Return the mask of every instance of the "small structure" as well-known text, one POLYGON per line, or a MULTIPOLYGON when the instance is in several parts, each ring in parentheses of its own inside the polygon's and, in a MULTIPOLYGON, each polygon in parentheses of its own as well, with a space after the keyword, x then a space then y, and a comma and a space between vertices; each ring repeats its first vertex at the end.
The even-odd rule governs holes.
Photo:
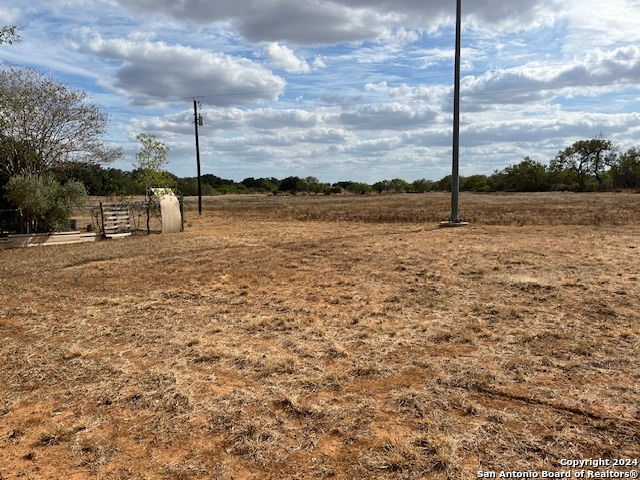
POLYGON ((159 199, 160 203, 162 229, 162 233, 174 233, 181 232, 183 228, 182 216, 180 202, 171 189, 167 188, 150 188, 151 191, 155 197, 159 199))
POLYGON ((131 235, 130 209, 128 203, 104 203, 100 202, 100 211, 102 219, 102 232, 106 238, 117 238, 131 235))

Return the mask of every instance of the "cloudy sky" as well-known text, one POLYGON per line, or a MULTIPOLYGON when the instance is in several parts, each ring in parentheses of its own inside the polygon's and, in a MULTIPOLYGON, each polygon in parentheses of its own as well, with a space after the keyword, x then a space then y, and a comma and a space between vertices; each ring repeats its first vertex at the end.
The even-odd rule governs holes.
MULTIPOLYGON (((193 101, 197 100, 206 125, 199 127, 202 171, 238 181, 248 177, 315 176, 326 183, 347 180, 371 182, 399 177, 411 182, 417 178, 439 179, 451 172, 455 0, 31 0, 27 2, 0 0, 0 23, 24 25, 21 44, 0 46, 0 57, 5 65, 29 66, 88 93, 110 118, 110 141, 124 149, 127 158, 114 166, 130 171, 138 146, 134 137, 139 133, 153 133, 170 147, 169 170, 180 176, 196 176, 193 101)), ((520 161, 525 155, 546 164, 557 152, 577 140, 603 135, 625 149, 640 145, 640 0, 463 0, 460 174, 489 173, 520 161)))

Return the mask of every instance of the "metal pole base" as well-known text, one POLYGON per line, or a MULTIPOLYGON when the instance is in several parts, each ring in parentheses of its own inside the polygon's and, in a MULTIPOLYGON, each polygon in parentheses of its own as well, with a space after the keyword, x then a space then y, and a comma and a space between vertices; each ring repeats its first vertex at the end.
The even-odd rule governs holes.
POLYGON ((442 228, 449 227, 455 227, 468 226, 469 224, 468 222, 460 221, 445 221, 440 223, 440 227, 442 228))

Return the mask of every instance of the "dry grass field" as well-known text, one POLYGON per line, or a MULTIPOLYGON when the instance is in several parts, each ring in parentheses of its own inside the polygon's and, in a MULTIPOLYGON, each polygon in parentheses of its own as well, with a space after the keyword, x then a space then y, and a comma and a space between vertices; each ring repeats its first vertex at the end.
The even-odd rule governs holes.
POLYGON ((640 458, 640 194, 580 194, 462 195, 461 212, 471 226, 452 229, 437 228, 448 215, 449 195, 433 194, 374 197, 207 197, 201 218, 191 202, 184 234, 139 236, 97 243, 0 251, 0 479, 472 479, 480 471, 566 471, 561 459, 640 458))

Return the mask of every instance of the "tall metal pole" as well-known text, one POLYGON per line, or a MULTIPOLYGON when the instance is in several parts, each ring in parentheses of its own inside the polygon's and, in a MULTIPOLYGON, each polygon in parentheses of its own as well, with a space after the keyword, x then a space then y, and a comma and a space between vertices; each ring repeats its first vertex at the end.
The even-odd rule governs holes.
POLYGON ((199 215, 202 215, 202 201, 201 178, 201 169, 200 158, 199 143, 198 128, 199 120, 197 108, 197 102, 194 97, 194 114, 195 136, 196 147, 197 169, 198 197, 198 207, 199 215))
POLYGON ((450 222, 459 224, 460 220, 458 211, 459 189, 459 146, 460 112, 460 80, 461 58, 461 0, 457 0, 456 21, 455 61, 454 98, 453 140, 452 163, 451 194, 452 193, 450 222))

